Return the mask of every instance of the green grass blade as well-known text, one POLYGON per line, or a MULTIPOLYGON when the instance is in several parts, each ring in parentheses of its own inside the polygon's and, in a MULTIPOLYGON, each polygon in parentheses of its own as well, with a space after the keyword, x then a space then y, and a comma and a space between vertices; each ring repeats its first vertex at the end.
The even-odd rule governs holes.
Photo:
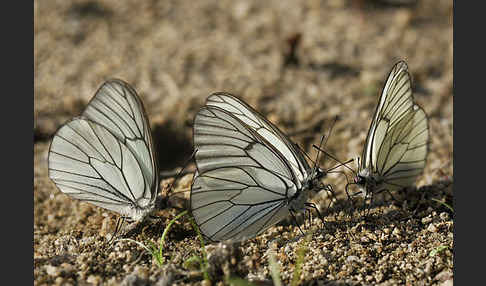
POLYGON ((430 257, 432 257, 439 253, 440 252, 448 248, 448 246, 444 245, 440 245, 442 246, 439 246, 432 250, 429 254, 430 257))
POLYGON ((192 217, 189 218, 191 219, 189 219, 193 228, 196 232, 200 242, 202 255, 203 255, 202 260, 201 267, 202 269, 201 270, 203 273, 204 279, 209 281, 211 280, 209 275, 207 271, 208 263, 207 259, 207 255, 205 251, 205 247, 204 240, 197 225, 192 217))
POLYGON ((270 271, 274 285, 277 286, 282 286, 282 282, 280 278, 280 271, 279 266, 276 260, 274 251, 270 251, 269 254, 269 265, 270 271))
POLYGON ((454 213, 454 211, 452 207, 446 203, 437 199, 432 198, 432 200, 437 202, 443 205, 449 209, 450 211, 454 213))
POLYGON ((302 271, 302 267, 304 263, 305 259, 305 254, 307 253, 308 249, 307 245, 309 241, 312 236, 313 232, 309 232, 297 250, 297 254, 294 271, 291 282, 290 286, 296 286, 300 285, 301 280, 300 278, 302 271))
POLYGON ((189 212, 186 210, 176 216, 175 218, 170 221, 164 230, 160 241, 159 254, 158 254, 161 259, 162 257, 162 251, 165 240, 165 236, 166 237, 169 230, 173 223, 181 217, 187 214, 189 212))

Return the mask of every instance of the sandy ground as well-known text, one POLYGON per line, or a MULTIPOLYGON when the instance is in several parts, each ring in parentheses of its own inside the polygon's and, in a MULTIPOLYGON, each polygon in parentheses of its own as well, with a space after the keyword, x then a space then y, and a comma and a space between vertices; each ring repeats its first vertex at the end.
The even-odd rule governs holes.
MULTIPOLYGON (((298 283, 310 285, 453 285, 453 211, 437 201, 452 205, 453 191, 453 96, 453 16, 452 1, 357 1, 346 0, 313 1, 54 1, 34 1, 35 64, 34 97, 34 285, 62 284, 67 285, 169 285, 173 284, 226 285, 229 277, 239 277, 258 285, 272 285, 269 263, 272 252, 280 268, 279 275, 285 285, 290 284, 296 271, 297 252, 304 245, 306 250, 298 283), (343 195, 345 182, 344 176, 330 175, 325 182, 332 184, 340 199, 328 208, 329 198, 324 192, 313 199, 326 215, 324 225, 316 218, 304 228, 305 238, 289 218, 256 238, 240 244, 208 244, 204 249, 207 255, 209 280, 205 279, 197 262, 186 262, 193 256, 203 256, 203 249, 186 216, 174 224, 164 245, 165 264, 160 268, 150 254, 134 242, 120 241, 109 247, 107 241, 113 232, 117 219, 117 214, 72 199, 60 192, 47 176, 47 153, 52 135, 63 122, 79 114, 97 89, 108 78, 120 78, 132 84, 143 99, 151 125, 161 171, 177 171, 192 152, 192 119, 208 95, 216 91, 227 91, 239 96, 287 133, 314 159, 316 152, 312 147, 328 129, 334 117, 339 116, 325 149, 344 161, 360 154, 382 85, 389 70, 398 59, 406 60, 413 78, 415 101, 424 108, 429 118, 430 148, 424 173, 417 182, 417 188, 398 195, 398 202, 388 199, 378 201, 365 219, 362 212, 350 207, 343 195)), ((158 242, 167 223, 184 209, 169 208, 159 211, 160 220, 146 224, 125 237, 143 243, 158 242)), ((188 191, 192 177, 189 173, 177 182, 174 191, 188 191)), ((161 181, 161 197, 171 182, 171 178, 161 181)), ((336 163, 325 157, 320 163, 324 169, 336 163)), ((178 205, 183 208, 187 192, 179 196, 178 205)))

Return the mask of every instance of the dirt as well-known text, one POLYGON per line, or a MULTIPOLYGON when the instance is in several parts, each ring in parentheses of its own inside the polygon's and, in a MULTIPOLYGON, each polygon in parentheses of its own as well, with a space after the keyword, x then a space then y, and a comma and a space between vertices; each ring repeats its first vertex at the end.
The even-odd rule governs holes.
MULTIPOLYGON (((273 256, 279 266, 279 276, 284 285, 289 285, 300 267, 299 284, 314 285, 453 285, 454 214, 453 205, 453 1, 373 1, 369 0, 295 1, 209 1, 34 1, 34 285, 186 285, 228 285, 229 279, 237 277, 258 285, 273 285, 269 262, 273 256), (356 206, 352 207, 344 193, 346 178, 341 174, 330 174, 324 181, 333 185, 338 198, 329 208, 330 196, 322 191, 313 200, 325 215, 324 223, 316 218, 301 225, 304 236, 290 217, 256 238, 242 243, 207 243, 203 248, 187 215, 174 223, 165 241, 162 267, 143 247, 132 241, 124 240, 109 244, 118 218, 117 214, 70 198, 58 190, 47 174, 47 154, 53 134, 67 120, 80 114, 99 86, 108 78, 120 78, 134 86, 142 98, 150 121, 161 172, 178 171, 192 152, 192 120, 208 95, 217 91, 227 91, 240 97, 283 130, 313 158, 317 155, 311 144, 318 144, 321 136, 327 133, 334 118, 338 118, 324 149, 343 161, 360 154, 383 83, 391 67, 400 59, 406 60, 412 77, 415 101, 424 108, 429 118, 430 142, 426 168, 413 188, 376 201, 367 214, 356 206), (206 257, 208 267, 204 273, 196 257, 206 257), (300 249, 305 249, 303 263, 295 263, 300 249)), ((167 223, 183 210, 193 174, 188 174, 178 179, 173 192, 181 192, 170 206, 158 212, 159 219, 146 223, 123 237, 148 245, 148 241, 158 244, 167 223)), ((161 200, 174 178, 168 178, 160 181, 161 200)), ((337 163, 326 156, 319 162, 322 168, 331 168, 337 163)))

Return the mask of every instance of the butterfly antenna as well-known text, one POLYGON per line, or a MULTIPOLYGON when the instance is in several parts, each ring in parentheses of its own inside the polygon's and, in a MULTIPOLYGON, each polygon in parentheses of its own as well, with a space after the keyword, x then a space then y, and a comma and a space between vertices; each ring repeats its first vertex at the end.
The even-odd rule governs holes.
MULTIPOLYGON (((313 173, 316 171, 317 167, 317 162, 319 162, 319 160, 320 152, 321 148, 318 148, 318 150, 315 162, 314 163, 312 174, 313 173)), ((320 145, 318 146, 322 146, 323 141, 325 137, 325 135, 323 135, 321 136, 320 145)))
POLYGON ((315 163, 315 162, 302 148, 297 144, 294 145, 301 151, 301 153, 305 155, 307 159, 309 159, 314 165, 315 163))
POLYGON ((324 145, 321 147, 324 149, 330 136, 331 136, 332 131, 334 126, 337 121, 338 117, 336 116, 335 116, 333 121, 328 132, 328 135, 325 142, 324 141, 324 145))
POLYGON ((337 165, 329 169, 328 168, 328 172, 333 171, 333 170, 338 168, 342 166, 345 166, 350 163, 354 161, 354 159, 351 159, 345 162, 341 163, 340 163, 337 165))
MULTIPOLYGON (((319 150, 328 156, 332 159, 339 163, 340 163, 340 165, 345 167, 352 171, 353 173, 357 173, 354 170, 346 165, 347 164, 353 161, 349 161, 345 163, 342 162, 338 159, 326 151, 321 149, 320 147, 314 144, 313 143, 313 147, 319 150)), ((353 160, 354 162, 354 159, 350 159, 353 160)))
POLYGON ((319 146, 316 160, 316 164, 314 166, 314 172, 317 166, 317 162, 319 162, 319 158, 321 150, 323 150, 325 147, 330 136, 332 132, 332 130, 336 122, 338 117, 336 116, 333 121, 329 129, 327 137, 324 136, 324 134, 321 138, 319 146), (325 137, 325 141, 323 141, 324 139, 325 137), (322 149, 321 147, 322 145, 322 149))
POLYGON ((171 184, 167 192, 166 198, 167 197, 169 197, 169 194, 173 188, 174 185, 178 178, 180 178, 180 177, 182 173, 189 163, 194 157, 197 150, 198 149, 194 150, 190 157, 187 159, 183 166, 183 167, 178 173, 175 177, 174 181, 171 184))

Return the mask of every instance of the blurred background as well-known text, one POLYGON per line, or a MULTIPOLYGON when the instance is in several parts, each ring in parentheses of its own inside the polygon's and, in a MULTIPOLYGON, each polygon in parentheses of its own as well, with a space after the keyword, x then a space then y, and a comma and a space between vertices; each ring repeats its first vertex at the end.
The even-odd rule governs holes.
POLYGON ((81 112, 98 87, 108 78, 120 78, 133 85, 143 99, 158 148, 161 169, 170 169, 180 165, 191 152, 191 126, 193 117, 208 95, 216 91, 227 91, 242 98, 288 133, 309 152, 312 143, 317 143, 335 115, 340 118, 328 143, 328 150, 344 160, 359 153, 385 78, 396 61, 403 59, 407 61, 413 78, 415 99, 425 109, 432 121, 432 139, 439 139, 435 130, 445 128, 448 132, 441 141, 451 141, 452 121, 452 1, 375 1, 343 0, 313 1, 34 1, 34 38, 35 142, 48 140, 62 123, 81 112), (443 122, 436 129, 433 122, 436 118, 443 122))
MULTIPOLYGON (((181 165, 192 152, 192 120, 208 95, 217 91, 226 91, 240 97, 284 131, 314 159, 316 154, 311 144, 318 144, 320 136, 327 133, 334 118, 338 118, 325 149, 343 161, 360 154, 385 79, 393 65, 401 58, 407 62, 412 76, 415 101, 423 107, 428 115, 431 141, 426 169, 417 186, 429 185, 443 177, 452 177, 453 123, 453 2, 449 0, 432 1, 408 0, 248 1, 244 0, 160 1, 86 1, 34 0, 34 230, 38 244, 43 240, 42 233, 55 233, 70 230, 98 210, 71 200, 57 190, 47 176, 47 154, 50 141, 57 128, 67 120, 80 114, 99 86, 108 78, 119 78, 133 85, 143 100, 151 125, 161 170, 173 170, 181 165), (67 219, 74 211, 78 212, 75 219, 67 219)), ((338 193, 344 190, 344 178, 329 178, 338 193)), ((324 157, 320 164, 326 169, 336 164, 324 157)))

